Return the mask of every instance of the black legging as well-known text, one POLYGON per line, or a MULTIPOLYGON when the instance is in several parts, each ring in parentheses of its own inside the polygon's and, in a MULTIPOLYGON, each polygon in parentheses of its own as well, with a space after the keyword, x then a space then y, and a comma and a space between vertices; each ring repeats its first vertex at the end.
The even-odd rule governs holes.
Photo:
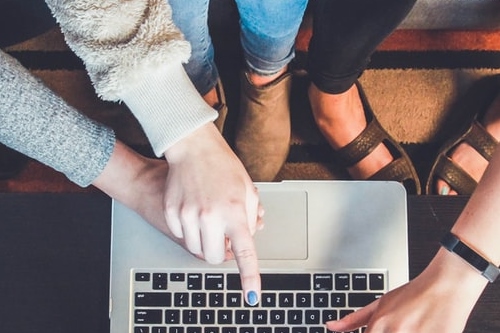
POLYGON ((322 91, 334 94, 344 92, 352 86, 362 73, 369 63, 370 57, 380 43, 394 30, 410 11, 416 0, 310 0, 313 8, 313 34, 310 42, 308 56, 308 69, 312 82, 322 91))

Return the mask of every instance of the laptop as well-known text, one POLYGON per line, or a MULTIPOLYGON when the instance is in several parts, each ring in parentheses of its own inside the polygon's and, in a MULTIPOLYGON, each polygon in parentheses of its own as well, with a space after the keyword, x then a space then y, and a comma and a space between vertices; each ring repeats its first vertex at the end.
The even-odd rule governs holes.
POLYGON ((342 317, 380 297, 384 293, 408 282, 408 259, 406 191, 400 183, 389 181, 306 181, 256 183, 265 212, 265 227, 255 235, 255 239, 262 278, 262 301, 255 307, 247 306, 243 300, 236 263, 232 260, 219 265, 211 265, 196 258, 148 224, 132 211, 117 202, 113 202, 110 295, 110 333, 326 333, 324 322, 342 317))

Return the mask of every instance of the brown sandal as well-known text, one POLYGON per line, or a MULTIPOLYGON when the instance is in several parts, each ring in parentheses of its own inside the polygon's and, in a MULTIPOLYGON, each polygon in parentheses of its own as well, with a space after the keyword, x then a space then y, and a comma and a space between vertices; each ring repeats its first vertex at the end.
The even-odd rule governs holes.
POLYGON ((352 142, 340 149, 334 152, 334 158, 346 168, 353 166, 369 154, 381 143, 385 145, 393 157, 393 161, 371 176, 368 180, 391 180, 401 182, 405 187, 408 194, 421 194, 421 187, 419 178, 411 160, 399 143, 398 143, 385 131, 377 120, 358 81, 356 84, 358 89, 360 98, 364 109, 367 122, 367 126, 352 142))
POLYGON ((430 172, 426 185, 426 194, 435 194, 435 182, 438 178, 444 181, 454 190, 459 194, 466 195, 471 195, 478 183, 462 168, 449 157, 451 153, 460 143, 465 142, 475 149, 479 153, 489 162, 498 143, 496 139, 488 133, 480 121, 488 109, 488 107, 475 115, 469 127, 450 140, 443 146, 438 155, 430 172))

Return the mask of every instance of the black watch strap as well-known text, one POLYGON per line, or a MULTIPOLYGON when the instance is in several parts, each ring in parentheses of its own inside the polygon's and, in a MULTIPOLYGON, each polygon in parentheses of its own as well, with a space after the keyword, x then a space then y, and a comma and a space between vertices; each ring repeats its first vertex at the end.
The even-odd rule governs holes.
POLYGON ((494 282, 500 274, 500 268, 494 265, 463 242, 456 236, 452 233, 448 232, 441 241, 441 245, 449 251, 454 253, 458 255, 467 262, 480 272, 483 276, 491 282, 494 282))

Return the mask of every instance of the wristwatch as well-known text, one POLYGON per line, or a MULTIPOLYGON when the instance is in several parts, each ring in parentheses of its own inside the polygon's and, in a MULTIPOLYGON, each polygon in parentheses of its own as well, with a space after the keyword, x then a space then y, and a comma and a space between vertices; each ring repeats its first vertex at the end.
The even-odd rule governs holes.
POLYGON ((467 262, 477 270, 490 282, 494 282, 500 274, 500 268, 495 266, 495 265, 486 259, 460 240, 457 236, 450 232, 448 232, 441 241, 441 245, 446 249, 451 252, 456 254, 467 262))

